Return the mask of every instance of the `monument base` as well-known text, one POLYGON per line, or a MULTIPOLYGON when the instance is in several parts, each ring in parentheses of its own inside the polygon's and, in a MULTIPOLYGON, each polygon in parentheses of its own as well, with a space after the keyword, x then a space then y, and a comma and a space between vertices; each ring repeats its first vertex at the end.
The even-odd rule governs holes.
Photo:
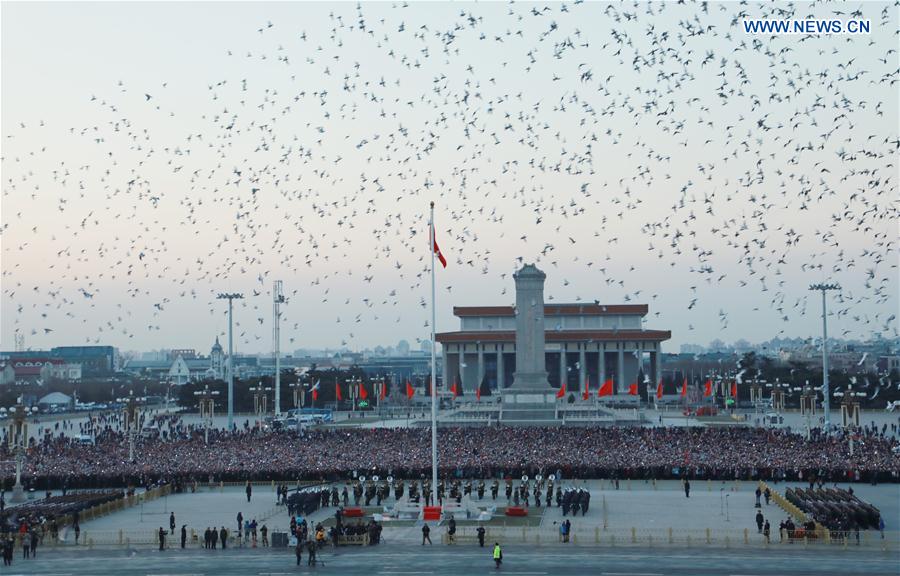
POLYGON ((550 389, 545 387, 538 389, 514 388, 503 390, 502 395, 502 401, 501 422, 505 424, 524 425, 555 426, 562 423, 557 417, 555 393, 550 389))
POLYGON ((26 498, 24 488, 20 482, 14 485, 10 498, 10 503, 18 503, 25 502, 26 498))

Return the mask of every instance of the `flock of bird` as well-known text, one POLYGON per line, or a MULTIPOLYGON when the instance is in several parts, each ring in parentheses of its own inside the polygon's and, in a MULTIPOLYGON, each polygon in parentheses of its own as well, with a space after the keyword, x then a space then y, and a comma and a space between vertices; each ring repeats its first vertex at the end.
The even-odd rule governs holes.
POLYGON ((227 327, 218 291, 242 291, 245 299, 236 303, 236 344, 260 352, 270 346, 272 280, 282 279, 287 287, 282 332, 292 344, 314 345, 326 338, 350 347, 430 332, 428 204, 436 202, 436 235, 450 266, 438 272, 443 320, 453 304, 507 304, 513 300, 511 273, 524 262, 537 262, 548 274, 548 300, 650 302, 652 317, 686 340, 763 328, 768 335, 815 331, 821 309, 808 284, 826 279, 843 285, 830 307, 841 337, 897 336, 897 82, 897 4, 564 2, 560 4, 383 4, 283 5, 294 17, 261 17, 248 36, 217 37, 226 75, 197 70, 194 83, 120 81, 126 71, 108 69, 109 82, 85 94, 61 93, 83 112, 63 126, 45 123, 39 111, 3 123, 3 335, 20 334, 35 348, 76 333, 85 343, 109 343, 128 349, 202 333, 204 343, 227 327), (857 36, 748 36, 740 26, 745 18, 806 18, 869 18, 873 32, 857 36))

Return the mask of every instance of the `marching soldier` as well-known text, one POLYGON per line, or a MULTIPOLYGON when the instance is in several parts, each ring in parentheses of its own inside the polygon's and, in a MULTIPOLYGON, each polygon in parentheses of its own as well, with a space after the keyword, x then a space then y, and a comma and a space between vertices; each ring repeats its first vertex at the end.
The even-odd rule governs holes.
POLYGON ((485 491, 485 484, 483 480, 480 480, 477 488, 478 496, 479 500, 483 500, 484 495, 485 491))
POLYGON ((496 500, 499 490, 499 482, 495 479, 492 484, 491 488, 492 500, 496 500))

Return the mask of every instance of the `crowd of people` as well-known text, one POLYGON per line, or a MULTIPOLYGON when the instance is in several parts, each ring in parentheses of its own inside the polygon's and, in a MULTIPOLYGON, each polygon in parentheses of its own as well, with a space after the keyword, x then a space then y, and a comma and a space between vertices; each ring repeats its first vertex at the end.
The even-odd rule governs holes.
MULTIPOLYGON (((828 481, 900 481, 900 457, 897 438, 876 429, 855 436, 852 450, 849 436, 825 436, 814 431, 811 438, 785 430, 754 428, 552 427, 490 428, 441 428, 439 438, 439 459, 442 475, 483 478, 558 473, 567 478, 682 478, 800 480, 819 478, 828 481)), ((353 472, 415 478, 431 472, 430 430, 420 428, 312 430, 300 435, 293 432, 274 432, 250 426, 233 432, 211 431, 207 445, 200 430, 169 422, 165 434, 137 440, 134 462, 129 460, 128 442, 122 432, 109 427, 97 433, 95 444, 82 443, 63 435, 48 434, 29 448, 23 478, 30 488, 144 485, 162 480, 175 483, 284 479, 345 479, 353 472)), ((0 451, 0 478, 10 487, 14 474, 13 458, 4 444, 0 451)))

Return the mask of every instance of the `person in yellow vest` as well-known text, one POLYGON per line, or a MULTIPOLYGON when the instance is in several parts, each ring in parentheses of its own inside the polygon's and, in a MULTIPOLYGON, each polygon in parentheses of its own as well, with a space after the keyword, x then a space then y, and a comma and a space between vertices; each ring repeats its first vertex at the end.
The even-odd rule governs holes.
POLYGON ((502 563, 502 552, 501 548, 499 544, 495 542, 493 550, 493 559, 495 563, 495 569, 499 569, 502 563))

